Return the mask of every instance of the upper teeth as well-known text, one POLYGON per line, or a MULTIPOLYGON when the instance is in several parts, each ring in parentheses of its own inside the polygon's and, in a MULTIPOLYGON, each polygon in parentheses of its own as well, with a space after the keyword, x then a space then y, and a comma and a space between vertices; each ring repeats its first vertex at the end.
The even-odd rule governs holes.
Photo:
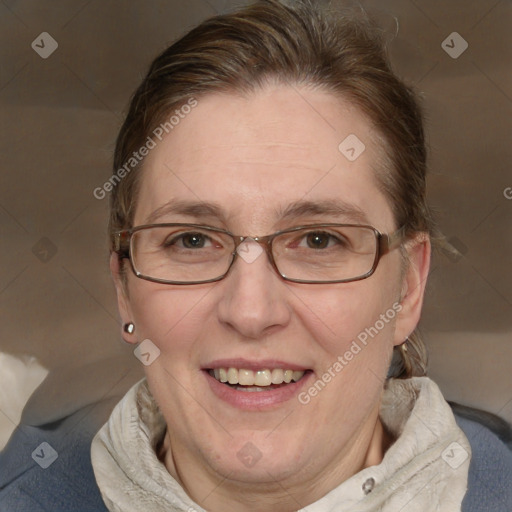
POLYGON ((269 386, 272 384, 290 383, 292 381, 299 381, 306 371, 298 371, 278 369, 269 370, 265 369, 256 371, 244 369, 238 369, 232 368, 217 368, 213 370, 213 375, 218 381, 235 385, 258 386, 269 386))

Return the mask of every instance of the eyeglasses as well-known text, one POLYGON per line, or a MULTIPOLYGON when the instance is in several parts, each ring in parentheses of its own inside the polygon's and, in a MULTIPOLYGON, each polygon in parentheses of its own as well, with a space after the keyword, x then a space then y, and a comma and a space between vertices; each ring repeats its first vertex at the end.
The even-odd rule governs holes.
POLYGON ((300 283, 343 283, 365 279, 373 274, 382 255, 399 246, 402 240, 404 227, 390 234, 383 234, 371 226, 347 224, 317 224, 290 228, 267 236, 257 237, 237 236, 225 230, 209 226, 190 224, 167 223, 136 226, 132 229, 115 232, 113 236, 114 250, 120 258, 126 258, 130 260, 133 271, 137 277, 159 283, 181 285, 207 283, 221 280, 227 275, 238 255, 250 263, 244 253, 249 253, 248 244, 254 244, 251 249, 252 259, 265 249, 270 262, 279 275, 285 280, 300 283))

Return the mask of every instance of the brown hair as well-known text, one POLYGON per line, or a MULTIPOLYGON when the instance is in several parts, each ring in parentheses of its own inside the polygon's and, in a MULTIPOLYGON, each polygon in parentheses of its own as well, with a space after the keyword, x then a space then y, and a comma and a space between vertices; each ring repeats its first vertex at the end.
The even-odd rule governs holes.
MULTIPOLYGON (((286 84, 314 86, 333 93, 356 105, 368 118, 382 139, 381 144, 385 154, 384 169, 376 172, 378 185, 391 204, 397 226, 405 226, 406 235, 422 232, 431 233, 433 229, 432 218, 425 197, 426 157, 422 115, 413 90, 398 79, 392 71, 378 30, 365 13, 357 12, 324 12, 306 0, 298 0, 290 7, 276 0, 261 0, 237 12, 208 19, 176 42, 155 59, 143 81, 132 98, 128 113, 117 139, 114 160, 115 174, 143 146, 154 131, 175 110, 203 95, 216 92, 251 93, 271 81, 286 84)), ((132 226, 143 159, 114 187, 112 192, 109 228, 110 234, 132 226)), ((401 355, 392 367, 394 377, 406 377, 426 374, 426 350, 416 331, 409 338, 408 349, 394 351, 401 355)))

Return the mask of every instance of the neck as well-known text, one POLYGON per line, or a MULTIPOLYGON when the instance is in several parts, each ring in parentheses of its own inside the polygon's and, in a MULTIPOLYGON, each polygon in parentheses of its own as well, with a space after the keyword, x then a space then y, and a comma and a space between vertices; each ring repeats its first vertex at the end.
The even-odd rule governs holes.
POLYGON ((380 464, 386 451, 394 440, 387 432, 377 414, 369 419, 363 428, 340 453, 334 455, 320 474, 312 475, 300 471, 296 477, 281 480, 273 479, 270 474, 267 482, 250 483, 237 481, 235 472, 224 477, 215 473, 213 469, 207 467, 174 442, 167 431, 158 455, 171 475, 175 478, 194 501, 211 512, 292 512, 315 502, 355 474, 367 467, 380 464))

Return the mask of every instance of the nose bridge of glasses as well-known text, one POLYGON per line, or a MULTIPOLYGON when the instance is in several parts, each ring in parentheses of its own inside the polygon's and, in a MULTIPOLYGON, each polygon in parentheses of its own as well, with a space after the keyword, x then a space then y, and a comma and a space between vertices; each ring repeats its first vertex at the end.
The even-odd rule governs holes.
POLYGON ((237 235, 232 238, 234 238, 235 246, 234 251, 236 252, 239 246, 245 242, 249 243, 254 242, 261 246, 265 249, 269 248, 271 244, 271 240, 273 239, 275 235, 258 236, 244 235, 237 235))
POLYGON ((239 258, 243 260, 247 263, 252 263, 261 256, 262 253, 266 253, 268 260, 272 266, 277 270, 271 248, 271 241, 275 235, 259 236, 249 236, 237 236, 235 240, 235 247, 233 253, 233 259, 231 264, 233 264, 235 260, 239 258))

